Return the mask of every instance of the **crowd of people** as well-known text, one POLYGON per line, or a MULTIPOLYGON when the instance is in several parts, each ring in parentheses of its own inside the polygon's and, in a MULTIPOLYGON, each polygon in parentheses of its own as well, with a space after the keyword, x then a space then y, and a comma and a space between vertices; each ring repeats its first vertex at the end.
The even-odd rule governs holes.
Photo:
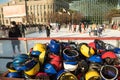
MULTIPOLYGON (((55 32, 57 32, 61 29, 61 25, 57 26, 59 27, 54 27, 57 29, 53 29, 53 26, 49 23, 48 23, 45 25, 26 25, 21 22, 18 22, 12 21, 10 25, 8 27, 4 25, 0 27, 0 31, 1 29, 4 33, 5 36, 7 33, 7 37, 12 38, 25 37, 27 31, 31 31, 29 30, 34 31, 30 29, 34 28, 35 33, 37 30, 40 34, 44 29, 46 32, 46 37, 48 37, 49 39, 51 32, 52 34, 52 30, 58 30, 55 32)), ((87 34, 91 37, 92 36, 96 36, 100 37, 102 36, 102 32, 105 30, 106 26, 107 25, 101 24, 87 24, 83 22, 78 23, 80 24, 73 24, 69 23, 65 26, 68 28, 69 32, 76 33, 74 32, 79 32, 80 34, 89 33, 87 34)), ((13 51, 13 53, 16 53, 15 48, 17 46, 18 51, 21 52, 20 48, 20 44, 19 40, 11 40, 13 51)), ((114 25, 116 24, 112 25, 111 24, 111 29, 116 29, 118 28, 114 25)))
MULTIPOLYGON (((20 29, 20 32, 22 36, 20 37, 25 37, 26 34, 32 33, 38 31, 40 33, 44 30, 46 29, 47 32, 49 32, 46 27, 50 25, 48 24, 44 25, 40 24, 24 24, 21 22, 17 22, 13 21, 11 22, 15 22, 16 26, 20 29)), ((9 37, 8 33, 11 27, 11 23, 10 25, 0 25, 0 33, 1 33, 0 37, 9 37)), ((46 37, 48 37, 48 36, 46 32, 46 37)))
POLYGON ((101 37, 103 31, 105 30, 106 26, 105 24, 84 24, 86 23, 74 24, 73 25, 70 23, 67 25, 69 32, 75 33, 73 32, 85 33, 89 33, 87 34, 91 37, 92 36, 96 36, 101 37))
MULTIPOLYGON (((105 26, 107 25, 103 24, 98 24, 92 23, 94 24, 89 24, 82 22, 78 23, 80 24, 75 24, 69 23, 64 25, 66 25, 66 28, 68 28, 68 31, 73 33, 77 32, 82 33, 89 33, 87 34, 91 37, 92 36, 96 36, 100 37, 102 36, 102 32, 104 31, 107 26, 109 26, 109 28, 116 30, 119 29, 120 26, 115 25, 114 23, 110 25, 105 26)), ((34 32, 38 31, 40 33, 45 30, 46 30, 46 36, 44 37, 50 37, 51 31, 55 30, 56 32, 60 31, 61 27, 63 27, 62 24, 55 26, 54 26, 49 23, 45 24, 47 25, 35 24, 37 25, 32 24, 26 25, 21 22, 16 22, 16 25, 19 27, 21 35, 23 35, 20 37, 26 37, 24 36, 28 33, 27 32, 31 31, 31 32, 35 31, 34 32)), ((2 34, 3 37, 6 36, 8 37, 8 32, 11 27, 11 25, 7 26, 4 25, 0 26, 0 31, 4 32, 2 34)))
MULTIPOLYGON (((5 25, 0 26, 0 30, 3 32, 4 32, 2 36, 3 36, 3 35, 8 37, 9 38, 14 38, 25 37, 27 31, 31 30, 31 33, 33 29, 36 33, 36 27, 38 32, 39 30, 39 33, 43 31, 42 28, 42 26, 44 26, 44 28, 46 31, 46 37, 50 37, 50 30, 52 27, 50 24, 44 25, 26 25, 21 22, 19 22, 11 21, 9 26, 5 26, 5 25)), ((14 40, 11 40, 12 47, 13 49, 13 53, 16 54, 16 46, 19 52, 20 53, 21 53, 20 46, 20 41, 15 39, 16 40, 12 39, 14 40)))

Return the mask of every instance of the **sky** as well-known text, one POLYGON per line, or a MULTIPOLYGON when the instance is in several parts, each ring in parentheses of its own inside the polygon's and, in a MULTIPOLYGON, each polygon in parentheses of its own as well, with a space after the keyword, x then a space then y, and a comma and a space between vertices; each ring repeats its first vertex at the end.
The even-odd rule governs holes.
POLYGON ((0 4, 5 3, 11 0, 0 0, 0 4))

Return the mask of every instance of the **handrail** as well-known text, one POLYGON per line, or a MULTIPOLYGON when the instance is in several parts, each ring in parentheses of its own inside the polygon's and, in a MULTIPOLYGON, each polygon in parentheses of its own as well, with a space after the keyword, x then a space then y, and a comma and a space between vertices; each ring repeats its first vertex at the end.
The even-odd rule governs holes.
POLYGON ((49 40, 53 39, 58 40, 65 40, 69 41, 76 40, 93 40, 97 39, 102 40, 116 40, 117 44, 116 47, 119 47, 120 45, 120 37, 49 37, 51 38, 43 37, 39 38, 37 37, 33 37, 31 38, 0 38, 0 40, 21 40, 25 41, 25 45, 26 53, 28 52, 28 42, 26 41, 33 40, 49 40))
POLYGON ((0 38, 0 40, 49 40, 53 39, 60 40, 92 40, 96 39, 105 40, 120 40, 120 37, 49 37, 51 38, 43 37, 40 38, 34 37, 30 38, 0 38))

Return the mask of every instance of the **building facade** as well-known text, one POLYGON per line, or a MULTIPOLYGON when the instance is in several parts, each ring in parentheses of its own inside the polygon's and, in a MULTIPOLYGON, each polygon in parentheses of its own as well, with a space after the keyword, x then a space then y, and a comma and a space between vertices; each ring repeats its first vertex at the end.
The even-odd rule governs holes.
POLYGON ((34 24, 45 24, 52 21, 51 17, 53 13, 54 14, 56 12, 57 12, 62 8, 69 9, 69 4, 63 0, 12 0, 8 3, 4 4, 0 6, 0 24, 2 24, 9 25, 10 23, 10 21, 23 22, 23 23, 34 24))
POLYGON ((72 9, 78 11, 82 14, 84 15, 86 20, 89 20, 94 23, 102 23, 106 21, 105 16, 111 9, 116 8, 117 8, 117 4, 120 3, 120 0, 109 0, 111 1, 107 0, 81 0, 77 1, 74 1, 74 2, 70 4, 70 9, 72 9))

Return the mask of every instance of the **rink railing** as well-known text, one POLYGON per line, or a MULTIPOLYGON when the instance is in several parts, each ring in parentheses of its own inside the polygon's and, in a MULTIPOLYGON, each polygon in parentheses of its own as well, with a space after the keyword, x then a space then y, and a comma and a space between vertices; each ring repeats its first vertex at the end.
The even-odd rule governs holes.
MULTIPOLYGON (((42 44, 46 43, 44 44, 48 43, 47 44, 49 43, 51 39, 59 40, 61 42, 67 42, 72 41, 78 43, 85 42, 87 43, 92 42, 96 39, 99 39, 111 44, 112 44, 117 47, 120 47, 120 37, 55 37, 49 38, 43 37, 41 38, 0 38, 0 64, 2 64, 0 67, 0 72, 2 73, 6 71, 7 71, 6 64, 14 59, 13 57, 13 53, 11 52, 13 52, 11 46, 11 40, 18 40, 22 43, 20 45, 23 52, 23 53, 27 54, 29 52, 30 48, 31 48, 33 47, 35 43, 44 43, 42 44)), ((18 52, 17 55, 19 54, 18 52)))
MULTIPOLYGON (((40 38, 34 38, 36 37, 32 38, 0 38, 0 40, 17 40, 24 41, 24 46, 26 54, 28 51, 28 41, 38 41, 46 43, 49 43, 50 40, 53 39, 61 41, 69 41, 67 42, 71 41, 75 42, 73 41, 81 41, 79 42, 84 41, 89 41, 97 39, 106 41, 108 43, 112 41, 116 41, 114 42, 111 43, 115 43, 116 42, 116 44, 113 44, 117 47, 120 47, 120 37, 54 37, 48 38, 44 37, 40 38)), ((32 46, 31 45, 31 47, 32 47, 32 46)))

